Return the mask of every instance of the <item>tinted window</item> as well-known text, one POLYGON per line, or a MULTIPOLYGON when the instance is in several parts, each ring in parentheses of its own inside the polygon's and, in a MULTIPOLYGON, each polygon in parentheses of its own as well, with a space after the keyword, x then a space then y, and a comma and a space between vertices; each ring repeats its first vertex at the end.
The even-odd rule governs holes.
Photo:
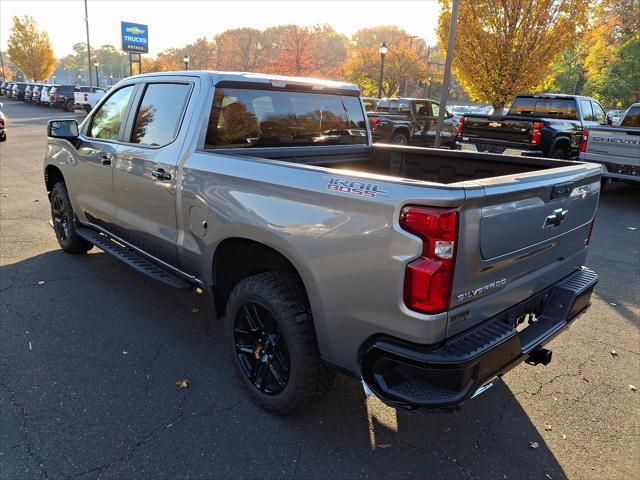
POLYGON ((205 148, 243 147, 304 146, 327 144, 367 144, 367 138, 364 113, 362 109, 359 97, 352 96, 286 91, 235 89, 218 89, 215 94, 205 142, 205 148))
POLYGON ((583 120, 588 121, 596 121, 594 114, 592 109, 591 102, 587 100, 581 100, 581 108, 582 112, 583 120))
POLYGON ((414 105, 414 110, 416 115, 424 115, 428 116, 431 115, 431 111, 429 102, 415 102, 414 105))
POLYGON ((575 101, 571 99, 541 98, 532 97, 519 97, 514 100, 508 115, 516 115, 553 118, 572 119, 577 119, 575 101))
POLYGON ((439 114, 439 104, 432 103, 431 105, 432 111, 432 115, 437 117, 439 114))
POLYGON ((602 107, 596 102, 591 101, 592 105, 593 113, 595 117, 596 121, 602 124, 605 124, 606 120, 606 115, 602 107))
POLYGON ((398 100, 379 100, 377 103, 377 111, 382 112, 397 112, 398 110, 399 104, 398 100))
POLYGON ((93 117, 89 134, 90 137, 112 140, 116 140, 123 121, 125 120, 126 108, 135 86, 131 85, 118 90, 111 95, 107 100, 96 112, 93 117))
POLYGON ((640 127, 640 105, 635 105, 630 107, 626 113, 622 122, 621 123, 622 126, 640 127))
POLYGON ((163 146, 173 141, 178 128, 190 89, 190 84, 148 84, 137 114, 131 137, 131 142, 151 146, 163 146))

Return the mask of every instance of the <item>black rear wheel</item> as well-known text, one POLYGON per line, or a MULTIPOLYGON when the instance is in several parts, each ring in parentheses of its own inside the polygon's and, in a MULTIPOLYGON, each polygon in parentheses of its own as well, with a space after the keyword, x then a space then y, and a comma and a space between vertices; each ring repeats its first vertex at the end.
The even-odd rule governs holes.
POLYGON ((391 143, 395 145, 399 145, 404 146, 408 145, 409 142, 407 136, 403 133, 397 133, 395 134, 394 134, 391 140, 391 143))
POLYGON ((289 414, 302 409, 319 398, 332 384, 336 373, 321 361, 310 308, 302 283, 296 274, 272 271, 251 276, 239 282, 233 290, 228 301, 225 318, 227 338, 233 362, 239 374, 241 381, 254 401, 265 409, 278 414, 289 414))

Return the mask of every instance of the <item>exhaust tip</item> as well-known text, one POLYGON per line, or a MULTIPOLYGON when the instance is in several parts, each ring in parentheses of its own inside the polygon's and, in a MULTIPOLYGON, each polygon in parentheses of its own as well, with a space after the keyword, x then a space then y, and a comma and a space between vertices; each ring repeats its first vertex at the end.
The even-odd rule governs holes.
POLYGON ((552 351, 545 348, 539 346, 534 349, 529 355, 525 363, 532 365, 536 365, 541 364, 545 366, 551 362, 552 358, 552 351))

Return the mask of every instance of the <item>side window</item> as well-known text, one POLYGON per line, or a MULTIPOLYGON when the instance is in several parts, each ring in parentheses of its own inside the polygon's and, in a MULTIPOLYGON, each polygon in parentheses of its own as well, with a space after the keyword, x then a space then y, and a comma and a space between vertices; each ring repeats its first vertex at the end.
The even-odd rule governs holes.
POLYGON ((426 116, 430 115, 430 111, 429 104, 426 102, 415 102, 414 105, 414 110, 416 115, 426 116))
POLYGON ((581 107, 583 119, 585 121, 596 121, 594 114, 592 109, 591 102, 587 100, 581 100, 581 107))
POLYGON ((95 138, 111 140, 117 140, 120 128, 125 118, 127 106, 134 90, 134 85, 130 85, 122 88, 113 93, 94 115, 90 126, 89 136, 95 138))
POLYGON ((604 111, 600 105, 596 102, 591 102, 594 115, 596 121, 602 124, 605 124, 606 119, 606 115, 604 111))
POLYGON ((623 126, 640 127, 640 105, 636 106, 633 106, 629 108, 625 115, 621 124, 623 126))
POLYGON ((439 114, 439 105, 434 103, 431 103, 432 115, 433 116, 437 117, 439 114))
POLYGON ((131 136, 131 143, 157 147, 165 146, 174 140, 191 87, 189 84, 153 83, 147 85, 141 103, 137 112, 134 126, 131 136))

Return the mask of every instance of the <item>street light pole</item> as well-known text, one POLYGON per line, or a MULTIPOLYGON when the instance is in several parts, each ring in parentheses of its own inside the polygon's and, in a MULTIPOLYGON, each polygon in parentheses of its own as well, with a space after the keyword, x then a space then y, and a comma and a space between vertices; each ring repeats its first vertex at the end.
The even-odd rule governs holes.
POLYGON ((189 57, 186 53, 183 58, 184 66, 185 66, 185 70, 188 70, 189 58, 189 57))
POLYGON ((95 73, 96 75, 96 86, 99 87, 99 77, 98 73, 99 63, 96 59, 94 62, 95 73))
POLYGON ((379 45, 379 51, 381 60, 380 69, 380 73, 378 89, 378 99, 382 98, 383 77, 384 75, 384 65, 385 57, 388 51, 388 47, 384 41, 379 45))
POLYGON ((439 110, 435 139, 434 140, 434 147, 438 149, 441 145, 441 135, 443 127, 445 111, 449 93, 451 78, 451 67, 454 53, 458 13, 460 0, 453 0, 452 7, 451 20, 445 60, 444 75, 439 110))
POLYGON ((85 12, 86 33, 87 39, 87 53, 88 69, 88 73, 89 87, 93 86, 92 85, 91 64, 91 52, 89 38, 89 32, 88 13, 87 0, 84 0, 85 12))

